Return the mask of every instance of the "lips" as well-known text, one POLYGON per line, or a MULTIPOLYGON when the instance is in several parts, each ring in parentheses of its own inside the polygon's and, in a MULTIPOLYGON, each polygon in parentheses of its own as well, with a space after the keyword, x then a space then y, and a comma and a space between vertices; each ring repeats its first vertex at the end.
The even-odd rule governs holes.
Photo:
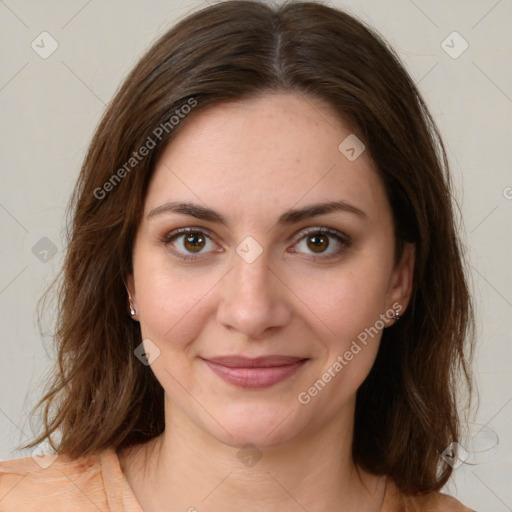
POLYGON ((267 356, 252 358, 237 356, 224 356, 209 358, 207 360, 214 363, 229 367, 257 368, 258 367, 274 367, 292 364, 294 364, 304 359, 305 358, 278 355, 274 356, 267 356))
POLYGON ((237 356, 222 356, 209 358, 204 360, 208 367, 216 374, 228 383, 245 388, 262 388, 271 386, 292 376, 305 364, 308 359, 304 358, 280 355, 267 356, 252 358, 237 356))

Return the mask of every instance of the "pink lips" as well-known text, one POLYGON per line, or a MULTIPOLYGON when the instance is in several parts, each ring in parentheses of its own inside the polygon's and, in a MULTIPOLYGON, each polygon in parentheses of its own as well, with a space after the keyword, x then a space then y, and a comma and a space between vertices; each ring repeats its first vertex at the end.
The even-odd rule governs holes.
POLYGON ((271 386, 286 379, 295 373, 308 359, 286 356, 273 356, 253 358, 249 358, 237 356, 223 356, 204 360, 211 370, 226 381, 237 386, 247 388, 262 388, 271 386))

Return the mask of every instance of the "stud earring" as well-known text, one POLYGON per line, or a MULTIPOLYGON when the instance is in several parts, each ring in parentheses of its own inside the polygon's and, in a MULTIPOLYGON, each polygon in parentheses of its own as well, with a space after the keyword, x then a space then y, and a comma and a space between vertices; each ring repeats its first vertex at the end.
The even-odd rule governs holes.
POLYGON ((400 316, 397 310, 395 310, 394 313, 394 318, 395 322, 399 320, 400 318, 400 316))

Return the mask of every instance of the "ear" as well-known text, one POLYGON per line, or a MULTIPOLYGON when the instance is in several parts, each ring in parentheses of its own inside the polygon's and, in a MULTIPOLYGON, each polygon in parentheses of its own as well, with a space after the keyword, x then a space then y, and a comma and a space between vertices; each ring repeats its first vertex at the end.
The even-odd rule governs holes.
POLYGON ((387 299, 387 309, 395 309, 401 316, 405 311, 409 302, 413 287, 413 281, 415 261, 415 244, 411 243, 406 243, 399 263, 393 271, 390 282, 390 286, 387 299))
POLYGON ((125 284, 127 291, 131 297, 134 302, 135 298, 135 291, 133 274, 131 273, 127 275, 125 282, 125 284))

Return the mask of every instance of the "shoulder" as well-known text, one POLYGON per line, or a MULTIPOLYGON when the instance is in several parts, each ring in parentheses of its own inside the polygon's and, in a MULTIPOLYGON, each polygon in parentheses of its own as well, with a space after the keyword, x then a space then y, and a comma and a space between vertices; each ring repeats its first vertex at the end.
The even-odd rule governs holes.
POLYGON ((473 510, 465 506, 459 501, 452 497, 437 491, 436 493, 431 493, 423 496, 407 497, 406 502, 409 508, 406 508, 407 511, 416 512, 474 512, 473 510))
POLYGON ((30 457, 5 461, 0 462, 0 512, 22 511, 77 510, 83 511, 94 510, 108 510, 108 503, 103 476, 102 468, 104 460, 115 455, 113 451, 108 450, 102 453, 73 459, 67 455, 49 455, 30 457))
POLYGON ((387 485, 385 500, 381 512, 475 512, 471 509, 466 507, 456 499, 440 492, 436 492, 420 495, 407 495, 401 492, 391 480, 387 485))

